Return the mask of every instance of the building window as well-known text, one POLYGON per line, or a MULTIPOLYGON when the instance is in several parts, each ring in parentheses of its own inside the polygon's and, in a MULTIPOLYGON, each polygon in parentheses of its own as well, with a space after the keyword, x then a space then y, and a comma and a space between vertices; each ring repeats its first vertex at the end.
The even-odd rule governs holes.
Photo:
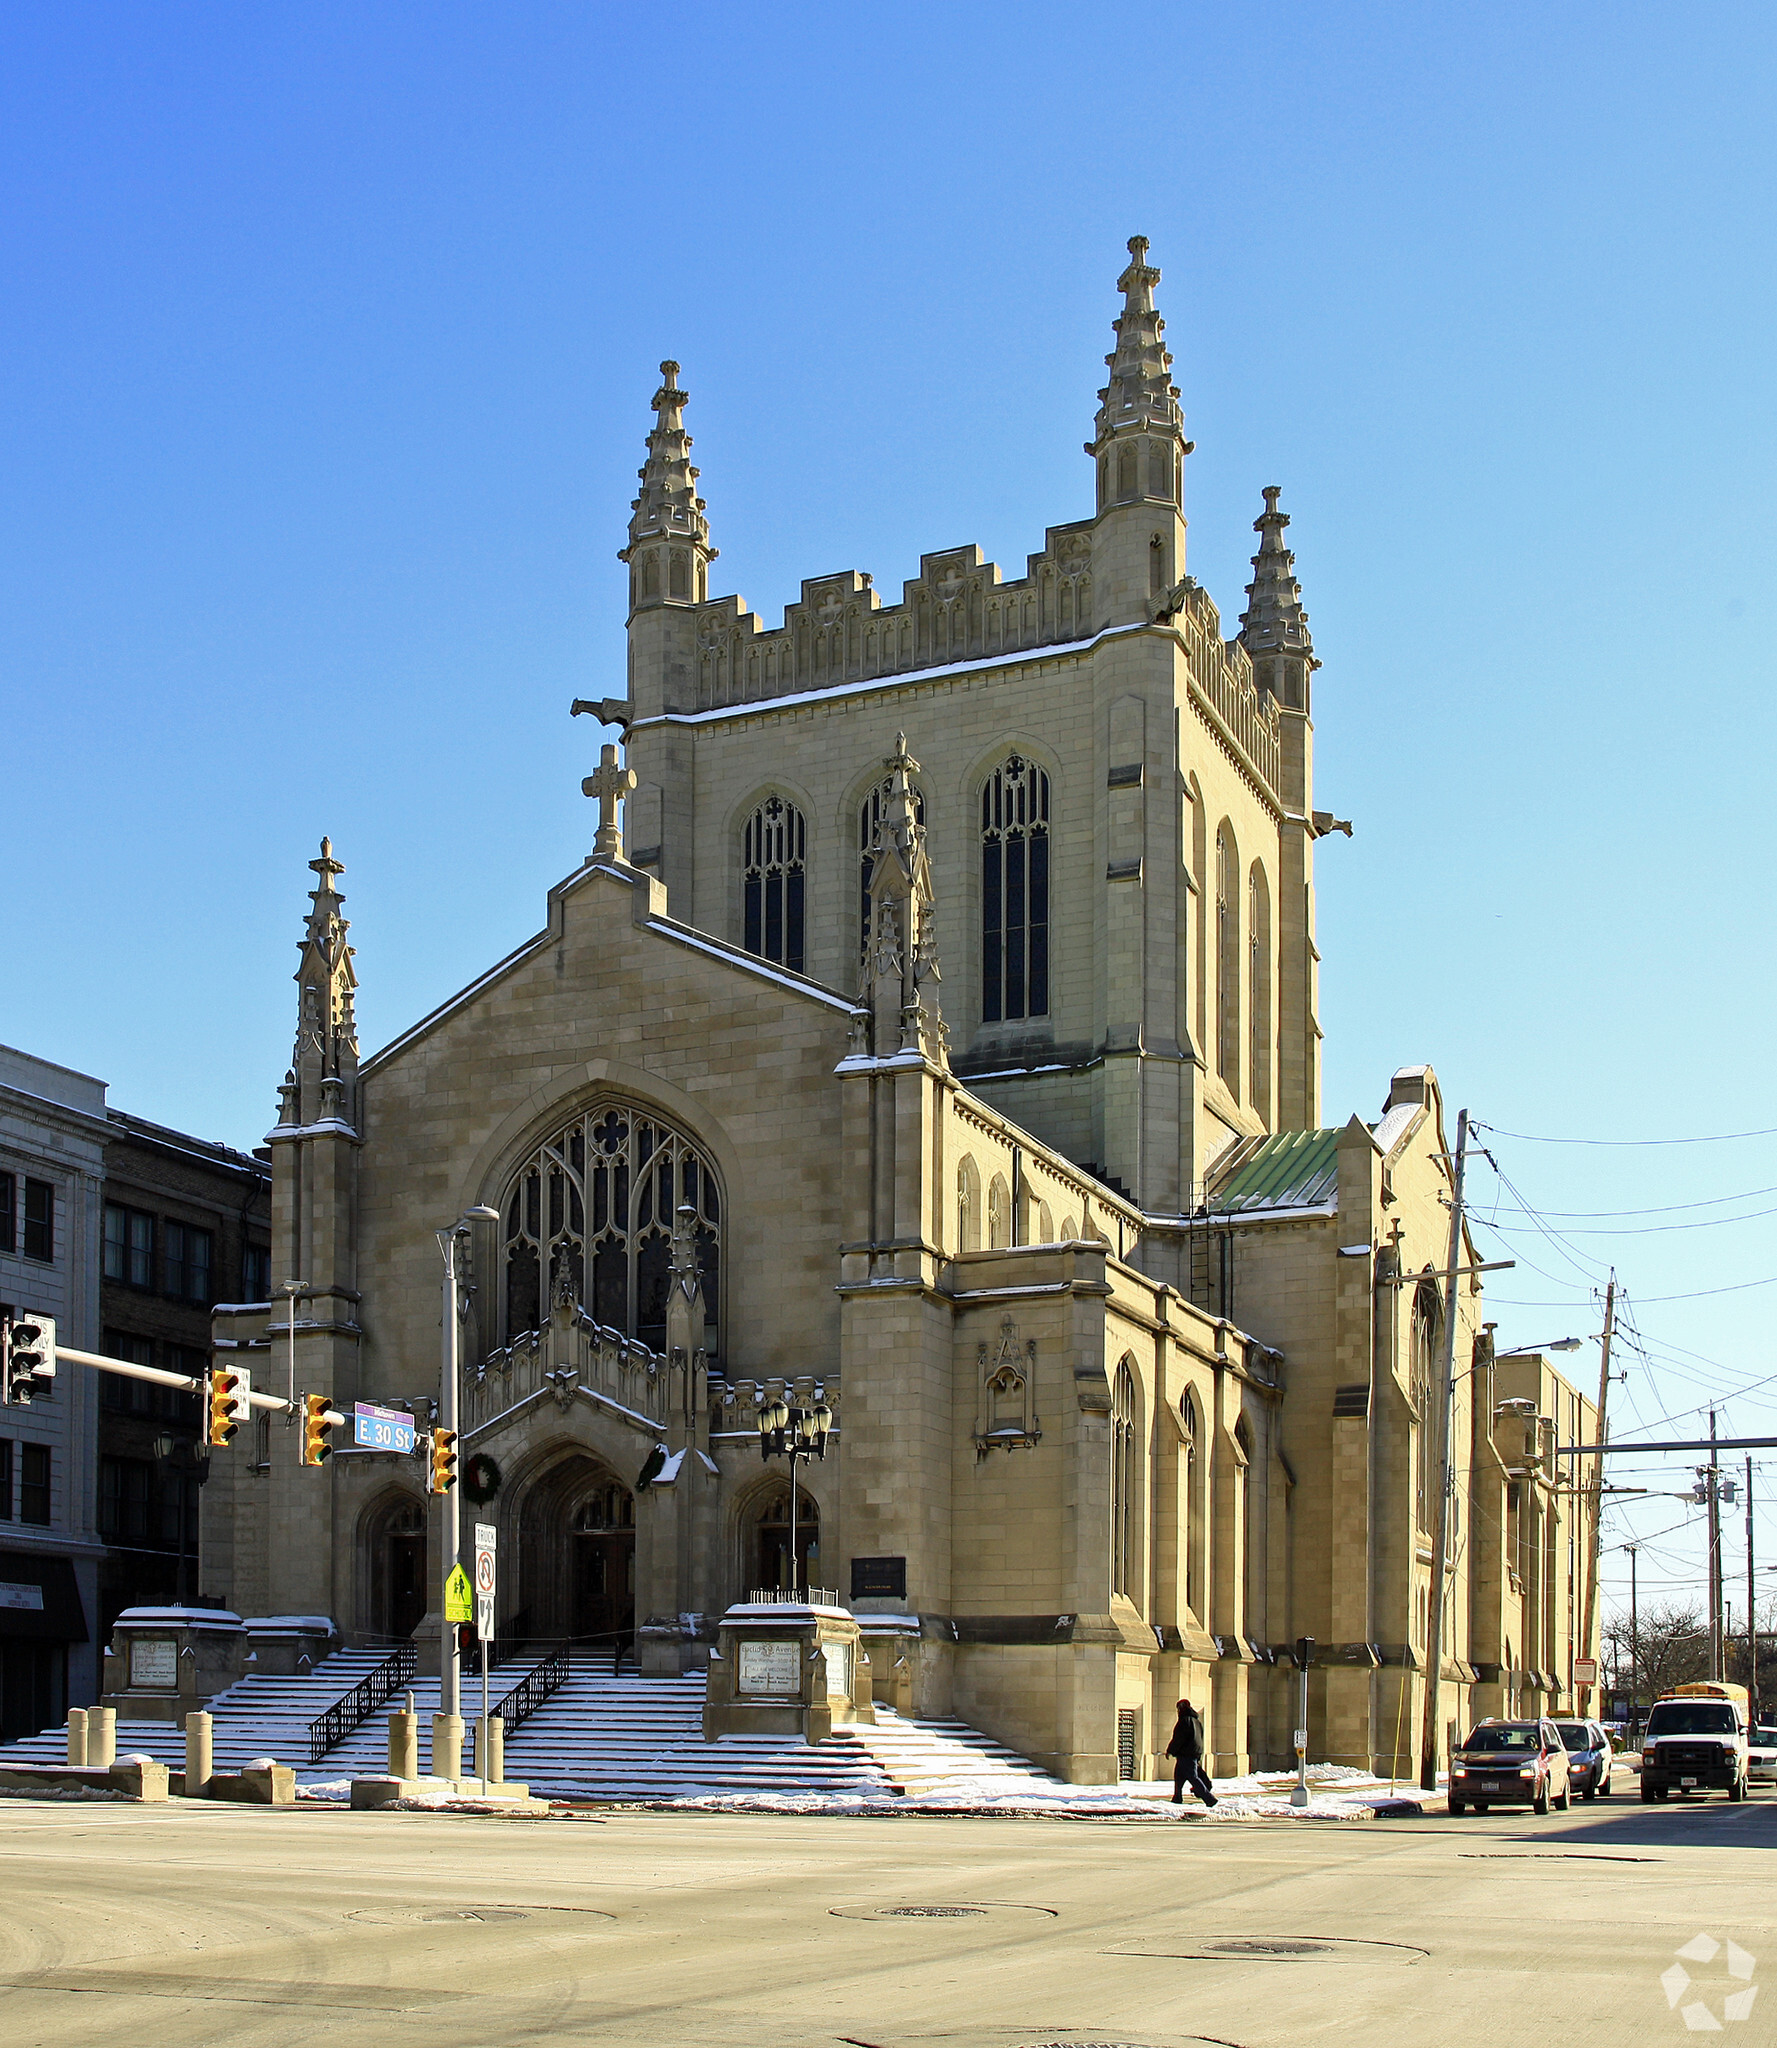
POLYGON ((104 1213, 103 1275, 107 1279, 141 1289, 151 1288, 153 1279, 154 1220, 150 1214, 108 1203, 104 1213))
POLYGON ((1198 1410, 1189 1391, 1181 1399, 1181 1415, 1184 1433, 1185 1493, 1185 1594, 1188 1611, 1201 1622, 1205 1611, 1202 1596, 1204 1556, 1204 1480, 1201 1445, 1202 1431, 1198 1410))
POLYGON ((743 853, 744 945, 747 951, 801 973, 804 964, 805 822, 798 808, 773 795, 757 808, 745 826, 743 853))
POLYGON ((1050 784, 1046 773, 1019 755, 1011 754, 991 775, 982 790, 983 1021, 996 1022, 1049 1014, 1049 964, 1048 960, 1050 784))
POLYGON ((1217 1054, 1217 1072, 1237 1100, 1240 1094, 1239 997, 1239 924, 1235 854, 1226 826, 1218 831, 1216 853, 1217 1054))
POLYGON ((651 1114, 605 1100, 596 1103, 537 1151, 510 1182, 503 1202, 507 1339, 541 1327, 557 1298, 579 1303, 601 1325, 660 1350, 664 1342, 670 1241, 678 1208, 690 1206, 703 1294, 707 1347, 714 1351, 719 1302, 722 1205, 717 1176, 706 1156, 686 1137, 651 1114))
POLYGON ((1419 1421, 1415 1475, 1415 1497, 1417 1528, 1429 1532, 1436 1485, 1436 1465, 1438 1446, 1438 1420, 1434 1412, 1434 1365, 1441 1323, 1441 1305, 1435 1287, 1422 1283, 1415 1292, 1410 1331, 1410 1390, 1419 1421))
POLYGON ((242 1252, 242 1288, 244 1301, 248 1303, 268 1303, 270 1294, 270 1249, 266 1246, 247 1244, 242 1252))
POLYGON ((22 1251, 26 1258, 47 1263, 54 1259, 54 1210, 55 1188, 52 1182, 28 1178, 24 1182, 24 1217, 22 1251))
POLYGON ((1113 1389, 1111 1430, 1112 1486, 1112 1591, 1130 1597, 1135 1574, 1136 1486, 1136 1430, 1137 1400, 1133 1373, 1126 1359, 1117 1369, 1113 1389))
POLYGON ((9 1522, 13 1519, 14 1467, 14 1442, 9 1439, 0 1439, 0 1520, 9 1522))
POLYGON ((0 1172, 0 1252, 13 1253, 16 1247, 16 1177, 10 1172, 0 1172))
MULTIPOLYGON (((892 785, 892 778, 884 778, 869 792, 860 809, 859 826, 860 870, 860 960, 868 956, 871 933, 871 905, 870 885, 874 863, 874 851, 883 813, 892 785)), ((923 828, 925 820, 924 795, 916 789, 912 794, 916 819, 923 828)))
POLYGON ((162 1226, 164 1250, 164 1291, 169 1296, 199 1305, 208 1305, 212 1298, 211 1278, 213 1249, 213 1236, 209 1230, 167 1220, 162 1226))
POLYGON ((19 1500, 19 1520, 25 1524, 48 1525, 51 1520, 51 1454, 48 1446, 26 1443, 21 1446, 19 1500))
POLYGON ((1272 1052, 1269 889, 1263 867, 1255 861, 1250 872, 1248 894, 1248 995, 1250 1014, 1249 1086, 1251 1103, 1263 1121, 1270 1123, 1272 1052))

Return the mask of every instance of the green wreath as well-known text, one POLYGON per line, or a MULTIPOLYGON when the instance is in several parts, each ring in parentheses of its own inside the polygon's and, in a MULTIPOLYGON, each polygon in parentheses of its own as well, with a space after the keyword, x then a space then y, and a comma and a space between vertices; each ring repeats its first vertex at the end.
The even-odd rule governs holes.
POLYGON ((477 1506, 484 1505, 497 1494, 502 1483, 502 1475, 496 1460, 488 1453, 477 1453, 469 1459, 464 1471, 464 1489, 468 1498, 477 1506))

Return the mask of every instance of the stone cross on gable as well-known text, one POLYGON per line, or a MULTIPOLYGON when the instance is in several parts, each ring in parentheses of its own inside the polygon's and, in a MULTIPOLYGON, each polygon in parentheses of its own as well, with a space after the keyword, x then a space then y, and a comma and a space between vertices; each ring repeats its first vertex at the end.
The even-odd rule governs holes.
POLYGON ((637 778, 633 771, 619 763, 616 745, 607 743, 602 748, 600 768, 582 781, 583 794, 599 801, 601 815, 591 857, 623 860, 623 849, 618 807, 637 787, 637 778))

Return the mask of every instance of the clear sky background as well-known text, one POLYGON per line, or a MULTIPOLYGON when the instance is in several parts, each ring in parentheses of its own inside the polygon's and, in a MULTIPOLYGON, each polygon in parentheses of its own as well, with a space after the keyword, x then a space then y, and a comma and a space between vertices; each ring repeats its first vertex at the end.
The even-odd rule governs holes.
MULTIPOLYGON (((1328 1122, 1377 1113, 1394 1067, 1424 1061, 1497 1132, 1615 1141, 1761 1133, 1713 1144, 1550 1144, 1497 1135, 1473 1179, 1488 1253, 1526 1261, 1490 1288, 1502 1347, 1599 1329, 1593 1291, 1615 1264, 1641 1341, 1612 1400, 1621 1433, 1690 1434, 1712 1394, 1734 1434, 1776 1427, 1776 1278, 1777 1206, 1770 834, 1776 17, 1760 6, 907 6, 13 5, 0 5, 0 675, 11 799, 0 1038, 104 1077, 114 1104, 245 1147, 268 1128, 292 1033, 294 948, 320 834, 345 858, 369 1050, 526 938, 594 828, 578 786, 601 737, 568 701, 623 692, 621 545, 660 358, 679 358, 726 589, 776 622, 802 577, 858 566, 892 595, 924 551, 975 540, 1012 575, 1051 524, 1090 512, 1089 432, 1128 234, 1149 235, 1190 427, 1190 565, 1234 627, 1263 484, 1280 483, 1317 644, 1317 801, 1357 823, 1318 860, 1328 1122)), ((1701 1599, 1700 1517, 1662 1498, 1613 1505, 1607 1543, 1644 1535, 1642 1596, 1701 1599)), ((1620 1460, 1616 1483, 1679 1490, 1690 1460, 1620 1460)), ((1777 1452, 1759 1544, 1777 1566, 1777 1452)))

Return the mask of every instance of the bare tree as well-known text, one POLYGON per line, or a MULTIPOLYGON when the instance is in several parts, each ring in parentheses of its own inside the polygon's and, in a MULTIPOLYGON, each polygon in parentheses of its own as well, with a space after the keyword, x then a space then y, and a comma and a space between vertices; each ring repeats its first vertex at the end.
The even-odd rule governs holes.
POLYGON ((1641 1613, 1638 1635, 1632 1633, 1629 1617, 1621 1613, 1608 1620, 1602 1633, 1618 1691, 1629 1691, 1633 1672, 1641 1703, 1650 1702, 1675 1685, 1709 1677, 1709 1636, 1700 1609, 1673 1604, 1645 1607, 1641 1613))

